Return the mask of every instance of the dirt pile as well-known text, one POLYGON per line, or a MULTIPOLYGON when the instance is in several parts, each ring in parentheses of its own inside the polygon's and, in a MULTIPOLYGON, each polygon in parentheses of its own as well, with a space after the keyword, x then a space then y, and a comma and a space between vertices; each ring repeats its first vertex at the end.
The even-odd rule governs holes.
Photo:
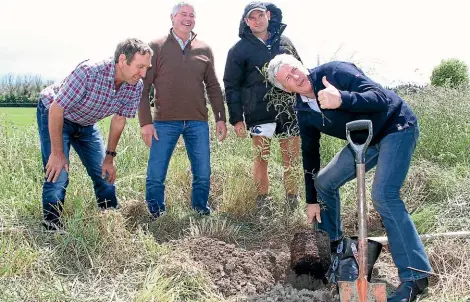
POLYGON ((189 238, 172 242, 177 250, 188 253, 193 260, 203 264, 209 276, 215 285, 222 294, 227 297, 239 294, 253 294, 266 292, 276 283, 284 280, 289 260, 289 255, 283 252, 277 253, 270 251, 249 251, 238 248, 234 245, 208 238, 200 237, 189 238))
POLYGON ((205 237, 195 237, 171 242, 176 251, 188 254, 192 260, 202 264, 206 271, 208 276, 216 287, 218 291, 226 297, 231 297, 238 301, 305 301, 292 299, 288 297, 304 297, 310 301, 334 301, 328 289, 314 292, 310 291, 324 287, 321 281, 304 275, 298 276, 290 270, 290 257, 288 251, 272 251, 268 250, 256 251, 250 251, 239 248, 232 244, 205 237), (310 298, 315 296, 317 300, 310 298))

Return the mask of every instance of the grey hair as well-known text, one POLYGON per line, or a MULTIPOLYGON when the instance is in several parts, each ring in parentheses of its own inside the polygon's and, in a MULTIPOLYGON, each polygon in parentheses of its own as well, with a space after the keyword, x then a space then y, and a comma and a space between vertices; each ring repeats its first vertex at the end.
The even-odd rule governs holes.
POLYGON ((267 69, 267 78, 270 83, 274 86, 282 90, 287 90, 283 86, 277 79, 276 77, 280 69, 284 65, 289 65, 300 69, 305 71, 306 69, 300 61, 296 59, 293 55, 287 54, 279 54, 274 57, 269 63, 267 69))
POLYGON ((126 56, 126 60, 127 64, 131 64, 135 54, 138 53, 142 55, 149 54, 153 57, 153 51, 148 44, 136 38, 129 38, 120 42, 117 46, 115 51, 114 58, 115 63, 118 63, 120 54, 124 54, 126 56))
POLYGON ((182 1, 178 3, 172 8, 172 12, 171 14, 174 18, 179 11, 181 7, 185 6, 189 6, 193 8, 194 14, 194 15, 196 14, 194 6, 188 2, 184 1, 182 1))

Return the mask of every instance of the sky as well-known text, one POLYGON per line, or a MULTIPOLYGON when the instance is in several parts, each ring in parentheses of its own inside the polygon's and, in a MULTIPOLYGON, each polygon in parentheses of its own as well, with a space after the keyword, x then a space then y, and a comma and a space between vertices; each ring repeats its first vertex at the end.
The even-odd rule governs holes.
MULTIPOLYGON (((470 66, 470 41, 468 31, 470 27, 470 1, 462 0, 430 1, 420 0, 336 0, 332 1, 318 0, 274 0, 283 12, 283 21, 287 26, 284 34, 290 38, 306 66, 310 68, 322 63, 335 59, 355 62, 376 81, 388 86, 408 83, 427 84, 434 67, 443 59, 458 58, 470 66)), ((124 1, 120 0, 2 0, 0 14, 0 76, 8 73, 21 74, 38 74, 49 80, 60 80, 73 70, 78 63, 86 59, 97 59, 111 57, 118 42, 129 37, 139 38, 147 42, 168 33, 171 27, 170 12, 177 1, 163 0, 124 1)), ((216 71, 221 84, 228 50, 238 39, 238 26, 244 7, 250 1, 228 0, 190 0, 196 11, 196 25, 194 29, 198 38, 210 45, 214 51, 216 71)))

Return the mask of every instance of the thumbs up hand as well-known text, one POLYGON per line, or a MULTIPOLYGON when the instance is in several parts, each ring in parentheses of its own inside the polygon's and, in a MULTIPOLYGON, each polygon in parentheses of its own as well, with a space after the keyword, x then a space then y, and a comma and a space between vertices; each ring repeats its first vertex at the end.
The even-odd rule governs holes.
POLYGON ((322 82, 325 87, 326 88, 318 92, 318 99, 321 109, 337 109, 341 104, 341 96, 339 90, 337 89, 331 84, 327 81, 326 76, 323 76, 322 81, 322 82))

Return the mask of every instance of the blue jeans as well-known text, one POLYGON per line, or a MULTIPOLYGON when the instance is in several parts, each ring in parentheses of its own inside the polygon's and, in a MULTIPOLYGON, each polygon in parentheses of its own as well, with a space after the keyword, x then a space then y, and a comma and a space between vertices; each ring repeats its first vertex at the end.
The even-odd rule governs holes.
POLYGON ((184 140, 187 152, 191 165, 191 169, 193 177, 192 186, 192 208, 202 214, 209 214, 210 210, 207 205, 209 194, 211 169, 210 162, 209 127, 207 121, 154 121, 154 126, 157 132, 158 140, 153 139, 148 162, 146 185, 146 200, 149 210, 154 216, 158 216, 166 210, 164 196, 166 176, 171 156, 181 134, 184 140))
MULTIPOLYGON (((88 126, 82 126, 64 119, 63 134, 63 148, 68 164, 69 162, 70 145, 72 145, 86 169, 94 184, 94 189, 98 204, 102 208, 113 207, 117 207, 118 204, 115 191, 115 186, 109 183, 101 177, 102 173, 101 167, 105 156, 105 149, 102 137, 96 125, 88 126)), ((42 199, 44 219, 56 223, 60 216, 65 198, 66 191, 69 181, 67 172, 63 169, 55 183, 49 182, 45 179, 43 185, 42 199)), ((48 126, 48 115, 49 111, 40 100, 37 109, 37 119, 39 134, 42 159, 44 170, 51 153, 51 144, 48 126)))
MULTIPOLYGON (((377 165, 372 188, 372 197, 373 205, 380 215, 388 236, 391 254, 398 270, 401 281, 406 281, 424 278, 427 274, 408 269, 410 267, 425 271, 432 271, 422 243, 412 220, 400 196, 400 189, 408 172, 411 160, 419 135, 419 130, 417 126, 412 126, 401 131, 389 134, 383 138, 375 145, 368 147, 366 154, 366 172, 377 165)), ((340 200, 339 189, 342 185, 356 177, 354 152, 347 145, 319 173, 315 181, 315 187, 324 206, 321 212, 322 223, 318 227, 329 233, 331 240, 339 240, 343 235, 340 214, 340 200)))

